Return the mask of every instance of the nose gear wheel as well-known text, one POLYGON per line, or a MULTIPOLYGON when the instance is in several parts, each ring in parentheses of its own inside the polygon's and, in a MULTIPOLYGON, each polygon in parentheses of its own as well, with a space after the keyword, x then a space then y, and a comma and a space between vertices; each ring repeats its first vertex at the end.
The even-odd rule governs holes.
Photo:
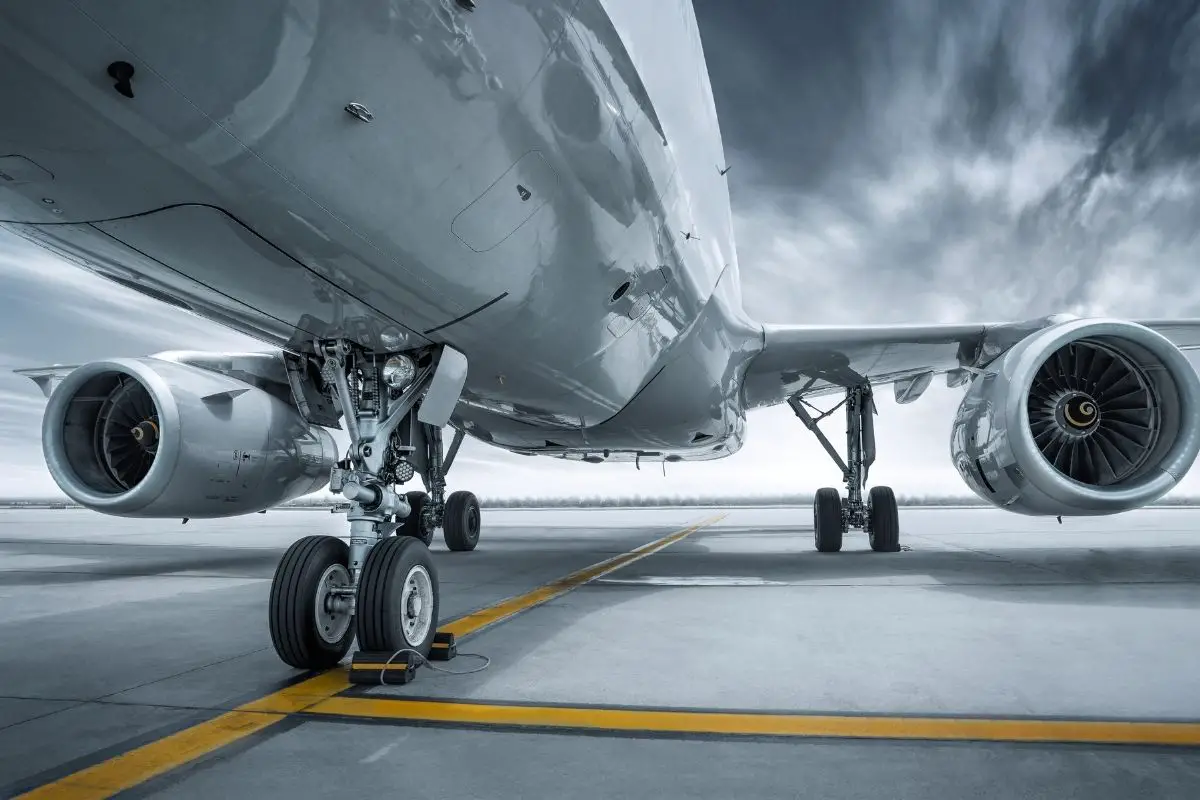
POLYGON ((269 626, 273 645, 282 660, 293 667, 312 670, 333 667, 345 656, 354 638, 350 602, 341 601, 334 593, 335 588, 349 585, 348 548, 343 540, 329 536, 310 536, 298 540, 286 551, 275 572, 269 599, 269 626))
POLYGON ((411 537, 390 537, 375 545, 368 554, 358 588, 357 611, 357 631, 359 648, 368 651, 393 652, 404 649, 415 650, 423 656, 429 656, 438 620, 439 602, 437 590, 437 573, 430 551, 418 540, 411 537))

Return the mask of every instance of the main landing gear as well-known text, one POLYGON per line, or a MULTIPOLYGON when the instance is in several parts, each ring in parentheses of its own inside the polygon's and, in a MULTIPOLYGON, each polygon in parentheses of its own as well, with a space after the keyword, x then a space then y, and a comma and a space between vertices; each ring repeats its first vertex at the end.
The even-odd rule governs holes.
POLYGON ((867 533, 872 550, 879 552, 895 552, 900 550, 897 501, 891 487, 879 486, 870 489, 865 504, 862 497, 869 469, 875 458, 872 391, 869 385, 848 387, 845 400, 837 406, 815 418, 810 414, 800 394, 790 397, 788 403, 799 418, 816 437, 842 471, 847 490, 845 499, 836 488, 821 488, 816 493, 814 501, 814 536, 816 549, 820 552, 839 552, 842 546, 843 534, 851 528, 862 529, 867 533), (845 461, 816 424, 844 405, 847 422, 847 457, 845 461))
MULTIPOLYGON (((465 358, 449 348, 387 356, 367 352, 343 340, 319 343, 315 358, 298 366, 289 362, 289 375, 299 396, 318 400, 323 392, 340 407, 351 444, 345 459, 333 468, 329 487, 348 499, 349 544, 333 536, 308 536, 289 547, 276 570, 270 594, 269 621, 272 643, 281 659, 292 667, 315 670, 333 667, 345 656, 356 636, 360 650, 392 653, 408 650, 428 657, 438 627, 440 596, 437 570, 428 548, 436 528, 441 527, 449 550, 472 551, 479 541, 480 507, 472 493, 460 490, 445 496, 445 477, 463 440, 459 430, 445 453, 441 431, 458 399, 465 376, 465 358), (399 494, 397 488, 419 472, 427 490, 399 494), (323 387, 313 394, 318 379, 323 387)), ((310 402, 301 402, 302 411, 309 411, 310 402)))

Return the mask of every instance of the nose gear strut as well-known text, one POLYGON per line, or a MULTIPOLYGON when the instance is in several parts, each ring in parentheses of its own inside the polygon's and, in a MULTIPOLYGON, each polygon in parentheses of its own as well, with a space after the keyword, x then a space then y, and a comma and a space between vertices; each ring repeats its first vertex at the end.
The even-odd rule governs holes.
MULTIPOLYGON (((458 431, 448 454, 444 454, 441 426, 450 417, 465 375, 465 357, 447 347, 405 352, 417 369, 412 381, 400 388, 382 380, 381 369, 393 353, 375 353, 342 339, 316 342, 314 354, 288 368, 298 408, 337 408, 350 440, 349 452, 331 471, 329 487, 348 501, 349 546, 339 537, 311 536, 296 542, 284 555, 275 574, 270 599, 270 629, 275 649, 284 662, 301 669, 325 669, 339 662, 357 636, 360 650, 393 653, 404 650, 428 658, 437 634, 439 592, 436 566, 427 547, 435 527, 441 527, 450 550, 473 550, 479 538, 479 504, 473 493, 460 491, 445 496, 445 475, 463 438, 458 431), (399 493, 398 487, 419 472, 428 492, 399 493)), ((308 421, 336 427, 338 417, 308 421)))

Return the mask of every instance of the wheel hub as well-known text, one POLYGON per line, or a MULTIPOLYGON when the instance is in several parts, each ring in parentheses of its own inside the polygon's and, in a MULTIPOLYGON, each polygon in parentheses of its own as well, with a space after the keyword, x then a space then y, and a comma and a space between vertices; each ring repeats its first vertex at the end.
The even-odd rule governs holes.
POLYGON ((410 645, 417 646, 423 643, 429 636, 433 623, 433 583, 429 573, 421 564, 411 568, 405 579, 402 591, 401 604, 403 610, 402 625, 405 639, 410 645))
POLYGON ((315 626, 319 636, 328 644, 335 644, 341 641, 351 625, 351 616, 345 603, 341 601, 341 592, 351 585, 350 573, 345 566, 340 564, 332 564, 325 569, 318 582, 314 607, 315 626))

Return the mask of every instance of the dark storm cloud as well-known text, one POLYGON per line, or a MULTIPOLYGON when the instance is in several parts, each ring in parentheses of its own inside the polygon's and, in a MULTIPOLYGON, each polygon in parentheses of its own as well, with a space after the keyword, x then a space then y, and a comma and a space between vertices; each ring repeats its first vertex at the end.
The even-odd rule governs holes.
POLYGON ((890 4, 885 0, 795 2, 695 0, 694 4, 727 149, 771 167, 761 178, 781 181, 789 185, 810 186, 826 178, 831 167, 845 156, 870 116, 865 91, 872 68, 870 52, 885 33, 890 4))
POLYGON ((961 124, 972 144, 982 148, 996 146, 995 134, 1008 113, 1020 100, 1020 88, 1015 74, 1011 49, 1004 36, 998 32, 985 50, 981 59, 966 68, 958 88, 958 101, 962 106, 961 124))
MULTIPOLYGON (((1124 169, 1136 173, 1175 162, 1193 164, 1200 153, 1200 116, 1197 112, 1200 64, 1200 23, 1200 0, 1153 0, 1118 10, 1098 40, 1085 37, 1073 51, 1066 81, 1066 96, 1060 110, 1060 120, 1067 125, 1100 131, 1100 140, 1091 165, 1092 175, 1124 169)), ((1080 20, 1090 29, 1098 23, 1096 7, 1089 5, 1080 20)))
POLYGON ((697 11, 726 145, 736 169, 730 173, 746 302, 751 311, 774 321, 847 322, 999 318, 1065 311, 1143 316, 1200 315, 1200 293, 1192 276, 1200 254, 1194 223, 1200 208, 1200 1, 1150 0, 1143 2, 948 0, 777 3, 766 0, 696 0, 697 11))
POLYGON ((918 76, 951 84, 954 95, 941 120, 966 132, 974 145, 983 146, 1015 116, 1043 113, 1044 109, 1026 108, 1017 66, 1023 59, 1033 71, 1061 57, 1047 48, 1067 54, 1056 118, 1063 126, 1101 132, 1100 153, 1126 137, 1137 136, 1139 160, 1132 166, 1146 166, 1175 158, 1194 159, 1200 150, 1200 118, 1197 114, 1197 18, 1200 0, 1152 0, 1115 6, 1084 0, 1069 4, 988 0, 877 0, 780 3, 775 0, 695 0, 696 8, 727 146, 771 166, 771 174, 791 185, 807 186, 837 170, 845 161, 882 155, 855 151, 871 138, 878 108, 871 103, 918 76))

